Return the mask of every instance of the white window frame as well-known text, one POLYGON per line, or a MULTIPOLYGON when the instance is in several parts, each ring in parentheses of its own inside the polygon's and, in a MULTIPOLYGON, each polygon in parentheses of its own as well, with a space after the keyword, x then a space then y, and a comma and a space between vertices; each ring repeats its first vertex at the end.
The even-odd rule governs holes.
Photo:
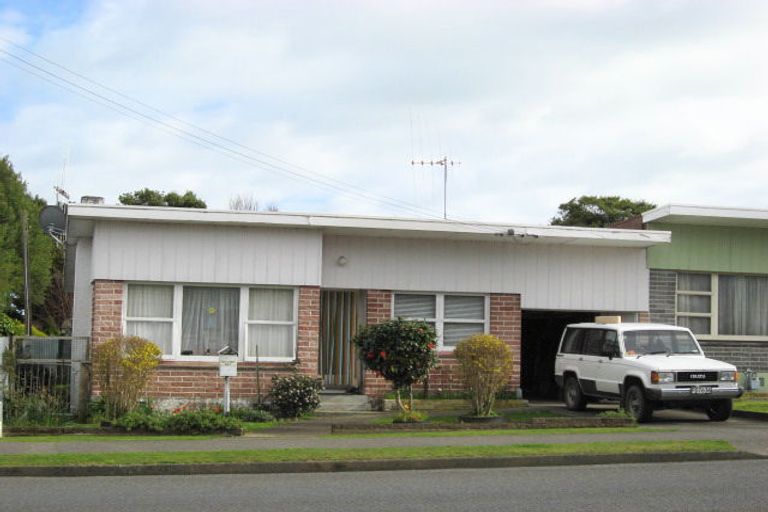
POLYGON ((391 318, 395 320, 395 299, 396 295, 427 295, 434 296, 436 300, 435 318, 400 317, 406 320, 418 320, 428 322, 434 322, 437 335, 437 348, 439 352, 453 352, 455 346, 445 346, 443 333, 445 323, 475 323, 483 325, 483 333, 488 334, 490 330, 490 295, 477 293, 449 292, 445 293, 408 291, 393 291, 391 295, 391 318), (484 298, 484 319, 480 320, 476 319, 465 319, 451 318, 446 321, 444 308, 445 300, 445 296, 478 296, 484 298))
POLYGON ((127 317, 128 289, 130 285, 141 285, 174 286, 173 306, 171 354, 161 354, 161 360, 191 362, 218 362, 218 355, 181 355, 182 320, 183 312, 183 287, 231 288, 240 289, 238 328, 238 360, 243 361, 256 361, 256 357, 247 357, 247 324, 252 323, 280 323, 276 322, 248 321, 249 293, 250 288, 278 289, 293 289, 293 322, 288 322, 294 324, 293 335, 293 357, 273 357, 261 356, 257 359, 261 362, 292 362, 296 360, 298 339, 298 308, 299 288, 286 286, 252 285, 233 285, 209 283, 174 283, 160 282, 132 281, 125 282, 123 287, 122 320, 122 333, 127 334, 127 322, 132 321, 154 321, 154 319, 127 317))
MULTIPOLYGON (((130 285, 143 286, 157 286, 172 287, 174 286, 166 283, 153 283, 131 282, 124 285, 124 293, 122 305, 122 331, 124 335, 127 335, 128 322, 147 322, 170 323, 172 328, 171 346, 173 351, 175 324, 175 320, 173 316, 168 318, 162 317, 127 317, 128 295, 128 289, 130 285)), ((172 298, 172 316, 175 312, 175 306, 176 300, 175 289, 174 287, 172 298)))
POLYGON ((257 361, 257 358, 247 355, 249 346, 248 333, 248 325, 286 325, 293 326, 292 356, 288 357, 269 357, 259 356, 258 361, 273 362, 288 362, 296 360, 297 356, 298 322, 298 314, 299 292, 298 288, 288 287, 264 286, 250 286, 241 288, 241 304, 245 304, 249 307, 250 289, 289 289, 293 291, 293 321, 275 321, 253 320, 248 320, 248 312, 249 308, 241 308, 241 324, 243 327, 241 335, 243 350, 242 352, 244 361, 257 361))
POLYGON ((696 338, 705 341, 768 341, 768 336, 758 335, 731 335, 719 333, 719 306, 718 302, 719 292, 719 277, 722 275, 745 276, 752 276, 761 277, 760 275, 752 274, 721 273, 685 270, 676 271, 675 292, 675 324, 679 326, 678 317, 705 317, 710 318, 710 334, 695 334, 696 338), (711 279, 710 292, 701 292, 679 291, 677 283, 679 274, 709 274, 711 279), (711 296, 710 313, 688 313, 678 311, 678 301, 677 299, 679 295, 688 295, 711 296))

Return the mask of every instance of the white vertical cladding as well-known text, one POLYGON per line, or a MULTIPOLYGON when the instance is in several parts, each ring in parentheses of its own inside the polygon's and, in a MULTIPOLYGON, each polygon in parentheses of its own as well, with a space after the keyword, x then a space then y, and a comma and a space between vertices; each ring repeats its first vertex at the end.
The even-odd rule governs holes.
POLYGON ((72 332, 73 336, 91 336, 92 308, 92 291, 91 287, 92 265, 92 239, 81 238, 78 239, 74 254, 75 260, 73 285, 74 283, 72 326, 72 332))
POLYGON ((521 293, 522 307, 532 309, 603 311, 648 311, 648 275, 644 249, 546 244, 526 244, 511 242, 489 242, 326 235, 323 244, 323 286, 331 288, 350 288, 489 293, 521 293), (341 267, 336 261, 343 255, 348 262, 341 267))
POLYGON ((117 222, 100 222, 95 225, 93 243, 93 279, 203 283, 241 284, 319 285, 321 276, 322 236, 320 232, 311 230, 229 226, 117 222))

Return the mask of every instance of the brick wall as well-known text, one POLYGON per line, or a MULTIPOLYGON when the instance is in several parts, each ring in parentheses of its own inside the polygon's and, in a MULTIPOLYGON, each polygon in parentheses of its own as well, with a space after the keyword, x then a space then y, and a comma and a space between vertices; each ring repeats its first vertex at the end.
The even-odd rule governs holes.
MULTIPOLYGON (((516 294, 490 294, 490 334, 495 335, 510 346, 513 354, 514 365, 509 384, 510 388, 515 389, 520 386, 521 323, 520 296, 516 294)), ((461 391, 465 389, 463 380, 459 373, 459 364, 452 352, 440 352, 438 366, 430 372, 427 385, 430 392, 445 391, 461 391)), ((391 319, 392 291, 369 290, 367 296, 367 319, 369 325, 378 323, 391 319)), ((369 396, 379 397, 391 389, 390 383, 367 370, 364 376, 363 393, 369 396)), ((415 389, 419 390, 425 387, 424 383, 415 384, 415 389)))
POLYGON ((676 277, 676 271, 656 270, 650 270, 649 291, 649 310, 651 322, 675 325, 676 277))
POLYGON ((708 341, 698 340, 707 357, 724 361, 734 365, 742 372, 748 369, 763 372, 768 371, 768 343, 762 342, 730 341, 708 341))
MULTIPOLYGON (((223 395, 223 379, 218 376, 218 362, 209 362, 162 361, 148 386, 147 394, 162 407, 173 407, 191 401, 219 400, 223 395)), ((297 351, 298 364, 288 363, 261 363, 259 371, 262 397, 268 393, 273 375, 285 375, 295 370, 309 375, 318 376, 318 366, 320 302, 320 287, 300 287, 299 292, 297 351)), ((93 303, 92 346, 122 333, 123 282, 98 280, 93 282, 93 303)), ((256 382, 256 364, 240 362, 238 366, 238 376, 230 379, 232 401, 243 403, 254 402, 259 394, 256 382)), ((93 393, 98 395, 98 391, 94 386, 93 393)))

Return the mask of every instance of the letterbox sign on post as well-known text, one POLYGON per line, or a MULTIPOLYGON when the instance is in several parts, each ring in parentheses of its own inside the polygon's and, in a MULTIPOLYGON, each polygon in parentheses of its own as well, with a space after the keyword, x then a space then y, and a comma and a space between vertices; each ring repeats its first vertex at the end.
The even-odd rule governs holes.
POLYGON ((218 352, 219 356, 219 375, 224 378, 224 414, 228 415, 230 411, 230 387, 229 378, 237 376, 237 363, 238 359, 237 352, 229 346, 226 346, 218 352))

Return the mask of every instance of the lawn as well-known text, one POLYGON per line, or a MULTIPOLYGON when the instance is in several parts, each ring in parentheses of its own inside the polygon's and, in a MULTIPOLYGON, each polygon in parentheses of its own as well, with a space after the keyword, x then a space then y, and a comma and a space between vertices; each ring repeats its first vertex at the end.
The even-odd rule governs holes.
POLYGON ((605 455, 657 453, 706 452, 734 452, 734 447, 728 442, 719 440, 691 441, 598 442, 594 443, 497 445, 489 446, 435 446, 329 449, 321 448, 307 448, 231 451, 95 453, 38 454, 0 455, 0 467, 20 466, 94 466, 165 464, 258 463, 316 461, 346 461, 369 460, 417 459, 548 456, 605 455))
POLYGON ((0 442, 31 443, 72 442, 102 442, 125 441, 165 441, 207 440, 222 436, 210 435, 146 435, 116 434, 112 435, 96 434, 62 434, 60 435, 46 435, 16 436, 0 438, 0 442))
POLYGON ((667 428, 629 427, 598 427, 588 428, 541 428, 519 429, 478 429, 456 430, 430 431, 385 432, 342 434, 330 434, 322 437, 338 439, 343 438, 387 438, 410 437, 471 437, 512 435, 519 436, 526 436, 576 434, 625 434, 655 432, 670 432, 676 430, 667 428))
POLYGON ((768 400, 750 400, 741 399, 734 401, 734 410, 751 412, 755 412, 764 413, 768 414, 768 400))

